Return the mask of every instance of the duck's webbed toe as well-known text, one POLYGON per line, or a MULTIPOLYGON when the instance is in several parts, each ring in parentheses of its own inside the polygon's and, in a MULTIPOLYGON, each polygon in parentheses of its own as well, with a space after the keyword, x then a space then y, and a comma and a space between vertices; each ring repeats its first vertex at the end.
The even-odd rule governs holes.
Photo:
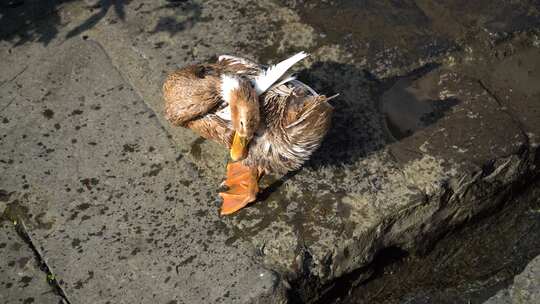
POLYGON ((219 193, 223 200, 223 203, 221 209, 221 215, 226 215, 234 213, 244 207, 248 204, 256 200, 257 193, 259 192, 258 181, 258 172, 257 168, 253 168, 243 165, 242 162, 234 162, 227 165, 227 177, 224 184, 229 187, 228 191, 219 193))

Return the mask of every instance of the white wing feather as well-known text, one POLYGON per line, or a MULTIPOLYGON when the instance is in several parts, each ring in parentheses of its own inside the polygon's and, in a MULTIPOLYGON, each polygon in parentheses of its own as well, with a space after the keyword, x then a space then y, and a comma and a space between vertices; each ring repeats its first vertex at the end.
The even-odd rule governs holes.
POLYGON ((308 54, 304 52, 300 52, 295 55, 275 65, 270 66, 269 68, 261 72, 253 81, 254 86, 257 94, 259 95, 263 93, 267 90, 277 81, 295 64, 301 60, 308 56, 308 54))

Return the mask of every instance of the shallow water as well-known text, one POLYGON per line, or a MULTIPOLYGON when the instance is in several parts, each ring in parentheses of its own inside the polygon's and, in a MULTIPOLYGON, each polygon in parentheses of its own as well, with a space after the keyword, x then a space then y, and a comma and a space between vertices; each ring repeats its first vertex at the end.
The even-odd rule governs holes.
POLYGON ((408 76, 400 77, 389 90, 383 93, 380 99, 380 109, 384 116, 387 127, 394 138, 398 140, 411 135, 415 132, 428 126, 444 116, 446 112, 460 102, 456 99, 452 98, 446 98, 439 96, 439 89, 438 84, 440 80, 440 71, 436 70, 428 73, 420 79, 416 79, 423 73, 414 73, 408 76))

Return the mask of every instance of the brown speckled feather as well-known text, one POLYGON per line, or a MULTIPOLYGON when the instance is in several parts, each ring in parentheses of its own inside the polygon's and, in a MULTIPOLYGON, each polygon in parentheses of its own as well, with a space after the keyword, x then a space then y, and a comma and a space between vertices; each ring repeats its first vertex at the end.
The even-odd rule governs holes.
POLYGON ((261 114, 265 121, 250 144, 248 157, 244 160, 244 164, 250 166, 256 166, 265 173, 283 174, 293 170, 299 169, 302 165, 320 145, 330 125, 333 108, 327 101, 326 96, 314 95, 308 90, 304 88, 302 83, 297 81, 272 88, 263 98, 263 104, 261 108, 261 114))
POLYGON ((219 86, 220 79, 219 76, 208 74, 217 72, 214 66, 206 65, 194 65, 181 70, 175 71, 168 76, 163 86, 163 92, 165 103, 165 117, 174 125, 184 126, 189 121, 195 119, 200 118, 219 105, 220 101, 219 86))
POLYGON ((232 143, 232 138, 234 134, 232 129, 229 123, 219 117, 215 115, 206 115, 201 118, 197 119, 187 122, 186 127, 190 128, 196 132, 201 136, 207 139, 213 140, 227 147, 230 147, 232 143))
MULTIPOLYGON (((248 157, 242 162, 246 165, 259 168, 260 172, 282 174, 299 168, 319 146, 329 127, 333 108, 328 102, 326 97, 318 94, 306 85, 295 80, 285 84, 272 86, 266 93, 259 97, 261 121, 260 126, 249 145, 248 157)), ((220 76, 224 73, 231 73, 251 78, 262 70, 261 66, 241 58, 222 56, 217 64, 208 64, 194 65, 177 71, 168 76, 163 87, 166 117, 172 124, 187 127, 204 137, 230 147, 232 139, 233 131, 229 121, 224 120, 215 114, 223 105, 220 95, 220 76)))
POLYGON ((233 132, 229 123, 213 114, 219 109, 223 102, 220 93, 220 78, 223 73, 251 76, 256 74, 260 69, 256 64, 245 60, 241 63, 233 57, 219 60, 216 64, 201 64, 189 66, 169 74, 163 85, 163 94, 165 102, 165 116, 173 125, 186 127, 191 129, 203 137, 209 139, 214 140, 229 147, 231 143, 233 132))

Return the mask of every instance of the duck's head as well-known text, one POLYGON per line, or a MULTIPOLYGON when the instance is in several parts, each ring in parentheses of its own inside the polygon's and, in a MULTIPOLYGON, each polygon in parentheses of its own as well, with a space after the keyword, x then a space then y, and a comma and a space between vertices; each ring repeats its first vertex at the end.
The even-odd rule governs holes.
POLYGON ((221 78, 221 91, 223 99, 229 103, 232 126, 235 132, 230 152, 231 160, 236 161, 243 159, 247 156, 248 148, 249 143, 258 127, 259 127, 260 117, 258 97, 249 81, 235 76, 223 75, 221 78))

